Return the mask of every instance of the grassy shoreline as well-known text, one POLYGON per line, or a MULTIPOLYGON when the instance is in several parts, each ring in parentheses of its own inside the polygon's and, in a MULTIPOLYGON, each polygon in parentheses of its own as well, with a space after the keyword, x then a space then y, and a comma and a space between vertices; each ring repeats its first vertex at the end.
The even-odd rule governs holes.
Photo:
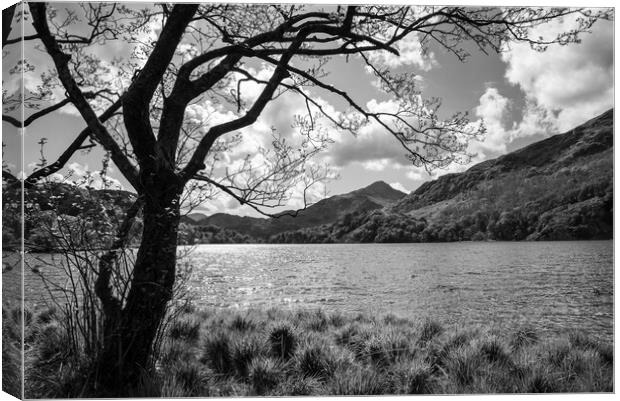
MULTIPOLYGON (((575 392, 613 392, 613 346, 595 341, 576 330, 554 338, 541 338, 533 328, 523 328, 507 335, 479 327, 446 328, 433 320, 414 321, 390 315, 379 317, 310 311, 288 311, 280 309, 238 311, 222 310, 199 310, 187 305, 167 327, 155 365, 155 373, 148 375, 133 396, 197 397, 244 396, 423 394, 575 392)), ((27 317, 26 340, 26 397, 31 398, 73 397, 79 395, 85 361, 67 354, 67 333, 55 311, 44 310, 27 317)), ((4 327, 4 343, 15 337, 9 328, 4 327)), ((5 322, 12 320, 13 314, 5 313, 5 322)), ((4 360, 11 355, 3 348, 4 360)))

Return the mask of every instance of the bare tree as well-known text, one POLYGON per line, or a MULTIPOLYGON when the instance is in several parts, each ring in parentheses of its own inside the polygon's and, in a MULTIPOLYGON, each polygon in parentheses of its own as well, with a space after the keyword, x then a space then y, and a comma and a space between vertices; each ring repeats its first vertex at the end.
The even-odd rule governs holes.
POLYGON ((81 18, 74 9, 57 10, 44 3, 29 3, 31 32, 21 39, 3 31, 3 45, 25 40, 38 42, 50 57, 54 68, 40 74, 48 88, 32 94, 32 112, 24 122, 4 112, 3 120, 20 127, 72 103, 87 126, 53 164, 42 167, 24 180, 29 185, 61 169, 77 150, 84 148, 87 139, 105 149, 120 172, 137 192, 144 223, 141 242, 136 258, 126 299, 121 303, 110 289, 109 275, 99 274, 96 287, 105 315, 105 336, 98 358, 95 392, 100 396, 124 395, 135 384, 148 361, 155 335, 164 315, 175 280, 176 248, 182 201, 192 187, 202 191, 221 191, 260 211, 286 203, 291 189, 301 183, 307 188, 325 177, 325 171, 308 163, 312 158, 331 142, 321 128, 325 123, 330 129, 355 133, 368 123, 378 124, 398 142, 413 164, 431 169, 468 159, 467 141, 484 133, 484 126, 473 124, 465 112, 441 119, 439 112, 440 100, 423 98, 412 73, 393 73, 377 62, 377 54, 399 55, 399 43, 413 36, 419 39, 424 50, 434 43, 463 61, 468 55, 466 49, 472 43, 482 52, 503 52, 512 41, 526 42, 541 52, 549 45, 576 42, 599 18, 611 18, 611 11, 556 8, 523 8, 364 6, 311 7, 293 5, 184 4, 171 6, 164 4, 138 9, 116 4, 88 3, 80 6, 81 18), (249 161, 233 172, 222 166, 218 153, 235 146, 238 131, 255 123, 267 105, 285 91, 299 96, 307 106, 307 115, 295 119, 302 146, 293 146, 276 135, 260 167, 249 161), (386 113, 369 110, 345 90, 326 81, 326 61, 333 57, 355 57, 374 73, 381 87, 399 106, 386 113), (89 50, 118 39, 135 43, 135 51, 117 64, 123 83, 110 90, 110 82, 102 82, 104 63, 89 50), (227 121, 195 125, 188 116, 188 107, 207 98, 221 103, 232 115, 227 121), (578 28, 551 38, 531 37, 532 28, 558 18, 575 18, 578 28), (337 97, 349 107, 346 112, 332 112, 316 99, 317 92, 337 97), (268 78, 260 78, 250 66, 258 61, 270 66, 268 78), (262 88, 256 98, 248 99, 242 92, 248 82, 262 88), (55 84, 66 97, 50 105, 45 103, 55 84), (136 32, 153 31, 155 24, 160 32, 154 40, 141 41, 136 32))

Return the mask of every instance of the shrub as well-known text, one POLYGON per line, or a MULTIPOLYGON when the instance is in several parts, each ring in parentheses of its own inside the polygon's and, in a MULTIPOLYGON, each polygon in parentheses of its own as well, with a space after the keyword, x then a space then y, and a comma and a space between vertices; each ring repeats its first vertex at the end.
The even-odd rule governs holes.
POLYGON ((294 353, 297 346, 297 338, 292 328, 286 324, 281 324, 271 329, 269 336, 269 341, 272 354, 278 358, 285 359, 289 359, 294 353))
POLYGON ((260 358, 251 362, 249 370, 249 377, 253 389, 257 395, 263 395, 268 391, 274 388, 279 383, 281 375, 281 367, 278 362, 270 358, 260 358))

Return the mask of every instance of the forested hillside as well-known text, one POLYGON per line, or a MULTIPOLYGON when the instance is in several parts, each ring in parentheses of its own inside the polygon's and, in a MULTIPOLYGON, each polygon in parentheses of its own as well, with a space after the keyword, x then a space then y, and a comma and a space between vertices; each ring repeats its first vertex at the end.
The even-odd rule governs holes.
POLYGON ((391 207, 366 213, 349 214, 330 225, 283 233, 271 238, 271 242, 418 242, 484 240, 540 240, 607 239, 613 236, 613 109, 566 133, 554 136, 493 160, 483 162, 462 173, 446 175, 426 183, 391 207))

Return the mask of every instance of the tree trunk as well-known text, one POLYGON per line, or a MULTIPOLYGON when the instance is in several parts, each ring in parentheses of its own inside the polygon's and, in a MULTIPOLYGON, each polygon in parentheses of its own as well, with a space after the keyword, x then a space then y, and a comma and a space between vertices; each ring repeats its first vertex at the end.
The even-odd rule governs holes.
POLYGON ((168 186, 161 182, 146 194, 143 210, 144 225, 141 244, 136 257, 130 289, 124 307, 114 316, 106 316, 106 323, 104 345, 96 367, 94 388, 95 396, 116 397, 134 395, 144 372, 149 370, 149 365, 154 338, 166 312, 168 302, 171 298, 175 275, 178 226, 180 221, 179 200, 173 185, 168 186))

